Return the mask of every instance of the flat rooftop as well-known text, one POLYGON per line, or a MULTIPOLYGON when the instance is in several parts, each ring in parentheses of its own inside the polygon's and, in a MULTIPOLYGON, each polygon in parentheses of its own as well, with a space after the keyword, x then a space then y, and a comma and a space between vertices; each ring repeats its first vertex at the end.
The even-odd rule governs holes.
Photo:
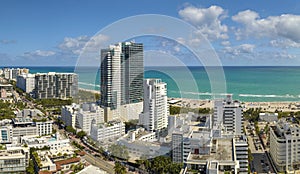
POLYGON ((188 159, 188 161, 191 160, 198 160, 203 161, 210 160, 227 161, 233 161, 232 150, 232 140, 231 138, 225 139, 216 139, 212 141, 215 142, 217 146, 216 153, 211 153, 206 155, 196 154, 191 154, 188 159))
POLYGON ((31 118, 21 117, 17 117, 19 118, 14 118, 13 120, 14 124, 28 124, 33 123, 33 120, 31 118))

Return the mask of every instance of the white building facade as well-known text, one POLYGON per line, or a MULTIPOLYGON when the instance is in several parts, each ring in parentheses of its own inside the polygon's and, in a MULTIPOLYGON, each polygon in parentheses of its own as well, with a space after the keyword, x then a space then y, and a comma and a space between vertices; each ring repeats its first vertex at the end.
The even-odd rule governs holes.
POLYGON ((65 126, 73 126, 71 127, 75 128, 76 122, 76 117, 77 111, 80 107, 81 106, 74 103, 72 105, 64 106, 62 107, 61 112, 61 120, 64 122, 65 126))
POLYGON ((84 103, 81 108, 80 108, 76 114, 77 119, 77 123, 76 127, 81 129, 87 133, 89 136, 90 134, 91 126, 93 119, 95 122, 95 124, 103 123, 104 121, 104 109, 99 106, 98 106, 94 103, 84 103))
POLYGON ((52 134, 52 129, 53 121, 51 120, 49 121, 45 121, 35 122, 38 134, 40 136, 52 134))
POLYGON ((275 126, 271 126, 270 129, 270 149, 269 151, 274 163, 275 163, 278 172, 294 173, 297 169, 299 172, 300 164, 300 132, 300 128, 298 124, 296 124, 290 123, 282 119, 278 121, 278 122, 275 126))
POLYGON ((94 121, 91 127, 91 137, 93 140, 101 142, 106 140, 118 138, 124 135, 125 133, 125 125, 123 122, 119 121, 111 121, 111 122, 96 124, 94 121))
POLYGON ((214 108, 213 123, 215 125, 222 124, 225 128, 228 133, 232 133, 237 135, 241 135, 243 132, 242 133, 243 127, 243 114, 242 109, 239 102, 238 101, 234 101, 233 102, 231 94, 230 96, 229 94, 225 100, 216 100, 214 104, 214 108))
POLYGON ((35 87, 35 75, 33 74, 21 74, 17 76, 17 79, 16 86, 24 91, 24 92, 29 93, 33 91, 35 87))
POLYGON ((167 99, 167 85, 159 79, 146 79, 145 78, 143 88, 144 86, 144 100, 143 111, 140 115, 139 120, 139 124, 144 126, 148 131, 156 131, 161 130, 168 127, 168 117, 169 113, 167 99))

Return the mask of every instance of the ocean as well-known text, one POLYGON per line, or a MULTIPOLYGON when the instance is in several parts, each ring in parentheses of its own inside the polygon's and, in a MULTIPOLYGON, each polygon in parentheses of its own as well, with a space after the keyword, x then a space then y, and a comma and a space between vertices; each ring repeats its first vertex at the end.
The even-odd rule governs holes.
MULTIPOLYGON (((212 87, 225 86, 227 90, 221 91, 220 95, 232 94, 234 99, 242 101, 262 102, 285 101, 300 101, 300 67, 273 67, 269 66, 265 67, 252 67, 247 66, 243 67, 223 67, 225 77, 225 81, 211 83, 212 80, 207 77, 213 74, 213 68, 208 75, 204 67, 145 67, 145 78, 160 78, 162 81, 167 83, 168 97, 178 98, 205 99, 211 100, 213 96, 212 87)), ((79 74, 79 87, 82 88, 95 90, 99 90, 100 87, 99 72, 96 68, 86 67, 81 67, 75 71, 79 74)), ((74 72, 75 67, 39 67, 25 67, 29 68, 31 73, 44 72, 74 72)))

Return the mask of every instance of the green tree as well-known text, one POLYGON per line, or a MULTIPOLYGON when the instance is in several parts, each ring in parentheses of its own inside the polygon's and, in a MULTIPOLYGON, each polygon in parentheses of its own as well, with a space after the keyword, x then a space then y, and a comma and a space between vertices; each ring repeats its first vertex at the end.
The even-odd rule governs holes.
POLYGON ((137 163, 141 164, 139 166, 140 169, 144 169, 144 168, 150 173, 163 173, 176 174, 180 173, 181 169, 182 169, 183 165, 182 163, 173 163, 170 157, 162 156, 158 156, 151 160, 141 160, 137 163))
POLYGON ((26 167, 26 172, 29 174, 35 174, 34 168, 34 164, 31 158, 29 161, 29 164, 27 168, 26 167))
POLYGON ((116 161, 115 163, 114 170, 116 174, 126 174, 126 172, 127 174, 126 169, 120 162, 116 161))
POLYGON ((76 136, 79 138, 82 138, 87 135, 86 132, 82 131, 78 132, 76 136))
POLYGON ((76 130, 71 126, 67 126, 66 128, 66 132, 67 131, 71 133, 76 134, 76 130))

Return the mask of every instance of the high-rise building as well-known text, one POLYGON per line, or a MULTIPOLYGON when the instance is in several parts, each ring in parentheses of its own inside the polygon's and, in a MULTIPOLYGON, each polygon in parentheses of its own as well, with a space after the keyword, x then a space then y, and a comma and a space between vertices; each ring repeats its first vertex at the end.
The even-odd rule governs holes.
POLYGON ((143 78, 144 74, 143 55, 143 43, 124 42, 112 45, 107 49, 101 49, 101 54, 101 105, 105 107, 109 107, 112 109, 116 109, 118 106, 126 104, 134 103, 142 101, 143 93, 143 78))
POLYGON ((122 43, 122 47, 121 68, 122 72, 121 87, 123 92, 122 95, 121 100, 121 104, 125 104, 136 103, 142 101, 143 93, 143 85, 142 87, 144 75, 143 53, 143 44, 141 43, 124 42, 126 43, 122 43))
POLYGON ((229 94, 225 100, 216 100, 214 104, 214 108, 213 123, 215 125, 222 124, 225 128, 228 133, 232 133, 236 135, 240 135, 242 134, 243 126, 243 114, 242 109, 239 102, 237 101, 232 101, 232 96, 230 95, 229 94))
POLYGON ((100 104, 104 109, 105 121, 116 120, 114 119, 128 120, 128 118, 138 118, 138 114, 135 113, 141 113, 141 104, 143 96, 143 78, 144 74, 143 55, 143 43, 126 42, 122 42, 114 45, 110 45, 109 48, 101 50, 101 57, 100 80, 101 88, 100 86, 101 95, 100 104), (136 112, 131 112, 131 109, 126 109, 134 107, 136 112))
POLYGON ((166 83, 162 82, 161 79, 146 79, 145 78, 143 88, 144 86, 144 100, 143 111, 140 115, 139 122, 139 124, 144 126, 148 131, 154 131, 161 130, 168 127, 168 115, 169 113, 167 101, 167 87, 166 83))
POLYGON ((24 91, 24 92, 29 93, 33 91, 35 87, 35 75, 33 74, 21 74, 17 76, 17 81, 16 86, 24 91))
POLYGON ((58 73, 50 72, 48 73, 40 73, 36 74, 35 78, 35 82, 34 97, 37 99, 53 98, 57 98, 64 99, 73 97, 77 95, 78 93, 78 78, 77 74, 71 73, 58 73))

